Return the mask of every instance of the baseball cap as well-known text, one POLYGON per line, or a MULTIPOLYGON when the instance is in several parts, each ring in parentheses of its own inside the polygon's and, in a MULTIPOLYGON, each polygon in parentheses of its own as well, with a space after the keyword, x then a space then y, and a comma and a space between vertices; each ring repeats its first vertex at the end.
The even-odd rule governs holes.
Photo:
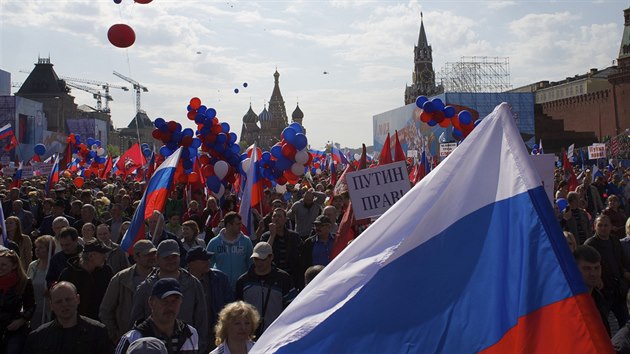
POLYGON ((316 224, 332 224, 332 221, 327 216, 323 215, 319 215, 315 220, 313 223, 316 224))
POLYGON ((212 252, 207 251, 202 247, 199 246, 189 249, 186 255, 186 263, 189 263, 193 261, 199 260, 203 260, 205 261, 210 259, 214 253, 212 252))
POLYGON ((170 239, 168 239, 159 243, 157 248, 158 256, 163 258, 175 254, 180 255, 180 251, 178 243, 174 240, 170 239))
POLYGON ((163 299, 171 295, 178 295, 183 297, 180 284, 176 279, 172 278, 162 278, 157 281, 153 286, 151 296, 154 296, 160 299, 163 299))
POLYGON ((272 247, 269 243, 265 242, 260 242, 258 243, 257 243, 253 250, 253 252, 250 258, 265 259, 270 255, 274 253, 272 247))
POLYGON ((131 344, 127 350, 127 354, 167 354, 167 350, 165 345, 162 341, 157 338, 153 337, 143 337, 145 338, 140 338, 131 343, 131 344))
POLYGON ((134 244, 133 249, 134 254, 140 254, 144 256, 150 253, 155 252, 158 250, 150 240, 139 240, 134 244))
POLYGON ((99 240, 94 240, 88 241, 83 247, 83 252, 92 252, 107 253, 111 251, 113 249, 107 246, 99 240))

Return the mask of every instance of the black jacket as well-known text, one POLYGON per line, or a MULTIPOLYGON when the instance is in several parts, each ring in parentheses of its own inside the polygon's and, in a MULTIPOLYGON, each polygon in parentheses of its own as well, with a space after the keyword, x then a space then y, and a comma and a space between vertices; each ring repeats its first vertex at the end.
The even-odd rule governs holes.
MULTIPOLYGON (((198 345, 198 334, 194 333, 191 326, 176 318, 174 332, 177 337, 177 342, 179 346, 178 350, 173 354, 196 354, 199 352, 198 345)), ((140 338, 153 337, 161 339, 155 331, 152 323, 152 319, 150 318, 136 324, 133 329, 125 334, 121 339, 116 348, 116 354, 124 354, 133 342, 140 338)))
MULTIPOLYGON (((101 354, 111 354, 113 351, 113 346, 108 336, 107 330, 104 324, 86 317, 79 316, 77 325, 80 334, 76 339, 75 343, 77 353, 101 354)), ((61 342, 63 327, 55 320, 42 325, 28 336, 27 343, 24 354, 61 354, 61 347, 63 343, 61 342)))
POLYGON ((99 320, 98 313, 101 303, 113 274, 111 268, 107 265, 96 269, 90 273, 80 266, 79 256, 69 261, 69 266, 63 271, 59 277, 59 281, 68 281, 75 285, 80 296, 80 301, 78 309, 79 314, 91 318, 95 320, 99 320))
POLYGON ((0 337, 8 325, 13 321, 20 318, 25 318, 28 323, 34 312, 35 308, 34 289, 31 280, 28 278, 21 291, 15 286, 5 292, 0 292, 0 337))

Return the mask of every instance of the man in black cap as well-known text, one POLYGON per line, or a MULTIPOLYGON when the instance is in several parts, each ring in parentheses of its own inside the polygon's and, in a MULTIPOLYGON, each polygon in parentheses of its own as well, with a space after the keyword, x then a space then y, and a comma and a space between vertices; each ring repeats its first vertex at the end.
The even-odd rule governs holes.
POLYGON ((151 294, 148 301, 149 306, 151 310, 151 315, 145 320, 134 327, 134 329, 126 333, 121 339, 116 349, 116 354, 125 354, 130 345, 141 338, 150 337, 155 337, 161 340, 165 345, 169 353, 175 353, 184 354, 193 353, 195 354, 199 352, 199 336, 195 328, 178 319, 179 314, 183 298, 183 293, 179 283, 176 279, 170 278, 162 278, 155 282, 152 286, 151 294))
POLYGON ((326 266, 329 262, 334 242, 334 237, 331 232, 333 223, 326 215, 319 215, 313 223, 315 228, 315 234, 304 241, 301 255, 303 262, 303 270, 313 265, 321 265, 326 266))
POLYGON ((86 243, 80 256, 70 260, 69 265, 60 275, 59 280, 71 282, 76 286, 78 293, 81 297, 81 301, 79 305, 79 314, 91 318, 95 320, 99 320, 98 313, 101 302, 111 279, 113 275, 110 267, 106 263, 107 253, 112 250, 100 241, 95 239, 86 243))
POLYGON ((206 304, 208 311, 208 329, 209 347, 207 351, 211 350, 214 345, 214 327, 217 321, 218 315, 221 310, 225 305, 234 301, 234 294, 227 275, 220 270, 210 267, 210 259, 214 253, 207 251, 203 247, 197 246, 189 250, 186 257, 186 262, 190 273, 200 281, 205 294, 206 304))
POLYGON ((142 283, 155 267, 157 259, 157 250, 151 241, 147 240, 138 240, 133 247, 133 256, 135 264, 129 268, 121 271, 114 275, 108 286, 100 307, 99 316, 102 322, 107 325, 108 330, 110 337, 114 343, 117 343, 122 335, 131 329, 130 320, 134 297, 138 286, 142 283))

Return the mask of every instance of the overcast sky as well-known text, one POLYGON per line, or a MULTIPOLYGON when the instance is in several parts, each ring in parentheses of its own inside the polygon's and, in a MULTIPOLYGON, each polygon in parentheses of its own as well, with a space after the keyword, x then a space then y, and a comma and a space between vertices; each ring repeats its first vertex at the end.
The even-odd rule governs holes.
MULTIPOLYGON (((363 142, 372 145, 372 116, 404 105, 405 84, 410 83, 413 69, 413 47, 417 42, 422 10, 428 39, 433 49, 434 67, 437 72, 448 62, 459 61, 462 56, 510 57, 511 84, 515 87, 542 80, 557 81, 576 74, 584 74, 591 68, 606 68, 617 58, 623 30, 623 9, 630 6, 630 1, 360 1, 356 0, 304 1, 244 1, 156 0, 144 5, 125 0, 119 5, 110 0, 0 0, 0 69, 12 72, 12 82, 23 82, 27 76, 39 56, 50 58, 58 75, 103 81, 130 86, 111 72, 115 70, 138 81, 150 90, 141 97, 142 107, 152 119, 160 117, 193 126, 186 118, 186 107, 191 97, 198 96, 207 106, 216 108, 220 119, 229 123, 239 137, 242 119, 251 104, 255 112, 260 113, 272 94, 274 70, 280 72, 280 85, 289 117, 298 102, 305 115, 304 122, 311 147, 323 147, 327 141, 339 142, 342 146, 357 147, 363 142), (115 23, 128 23, 136 32, 136 43, 127 49, 116 48, 107 41, 107 30, 115 23)), ((110 106, 115 127, 126 127, 135 113, 134 93, 112 89, 113 101, 110 106)), ((77 104, 96 105, 92 95, 73 89, 77 104)))

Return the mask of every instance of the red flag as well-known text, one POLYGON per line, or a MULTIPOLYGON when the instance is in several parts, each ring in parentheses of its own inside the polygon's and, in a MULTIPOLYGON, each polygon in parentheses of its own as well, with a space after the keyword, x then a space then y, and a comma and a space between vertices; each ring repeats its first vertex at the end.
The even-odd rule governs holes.
POLYGON ((31 161, 36 162, 41 162, 41 158, 40 155, 35 154, 31 159, 31 161))
POLYGON ((8 144, 3 148, 5 152, 9 152, 15 148, 18 144, 18 142, 15 136, 16 135, 11 135, 11 137, 8 144))
POLYGON ((573 191, 577 188, 578 184, 577 178, 575 174, 572 166, 569 161, 566 153, 564 153, 563 158, 563 164, 565 179, 567 181, 568 185, 568 189, 569 191, 573 191))
POLYGON ((388 133, 381 152, 379 158, 379 160, 378 165, 382 165, 390 163, 392 163, 392 157, 390 143, 390 134, 388 133))
POLYGON ((68 169, 68 165, 72 162, 72 143, 68 142, 66 145, 65 153, 63 157, 60 161, 60 170, 64 170, 68 169))
POLYGON ((113 168, 113 164, 111 154, 110 154, 105 164, 105 166, 100 175, 100 178, 105 179, 106 179, 108 175, 112 169, 113 168))
POLYGON ((123 154, 116 165, 118 168, 125 176, 140 168, 146 164, 146 161, 142 153, 139 143, 135 143, 134 145, 123 154))
POLYGON ((398 136, 397 131, 395 131, 395 137, 394 156, 394 161, 396 162, 401 161, 405 161, 406 157, 403 149, 400 143, 398 136))

